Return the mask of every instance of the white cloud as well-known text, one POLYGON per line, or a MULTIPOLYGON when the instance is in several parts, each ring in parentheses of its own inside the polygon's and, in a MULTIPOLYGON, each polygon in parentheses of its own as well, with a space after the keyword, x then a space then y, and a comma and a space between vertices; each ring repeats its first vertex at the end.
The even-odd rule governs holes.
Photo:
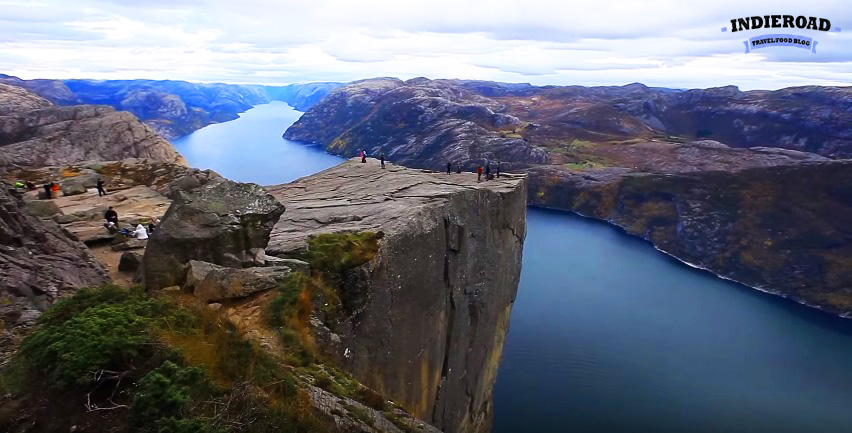
POLYGON ((703 87, 733 84, 745 89, 808 84, 849 85, 852 81, 852 11, 844 1, 827 0, 805 3, 788 0, 742 2, 738 0, 703 2, 602 0, 597 2, 553 1, 474 1, 440 0, 399 2, 382 0, 244 1, 157 0, 144 2, 96 0, 0 0, 0 71, 28 78, 170 79, 279 84, 293 82, 337 80, 344 81, 380 76, 483 79, 541 84, 610 85, 640 81, 650 85, 673 87, 703 87), (817 54, 793 48, 773 48, 744 55, 742 41, 761 32, 721 33, 731 18, 774 13, 803 14, 830 18, 834 27, 849 28, 843 33, 806 32, 820 41, 817 54))

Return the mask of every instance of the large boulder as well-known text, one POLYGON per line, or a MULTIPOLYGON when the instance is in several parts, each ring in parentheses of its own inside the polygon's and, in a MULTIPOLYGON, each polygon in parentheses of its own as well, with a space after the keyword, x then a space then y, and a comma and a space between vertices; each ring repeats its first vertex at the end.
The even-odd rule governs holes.
POLYGON ((271 267, 231 268, 216 265, 210 263, 192 260, 187 266, 186 281, 182 290, 194 293, 194 296, 204 302, 217 301, 228 299, 245 297, 251 294, 276 288, 290 275, 290 268, 281 266, 271 267))
POLYGON ((203 261, 222 266, 238 268, 245 266, 261 265, 265 263, 253 263, 253 259, 260 255, 252 249, 263 249, 267 246, 272 229, 284 211, 284 206, 257 184, 233 182, 223 178, 217 178, 188 191, 175 191, 172 203, 158 228, 149 239, 144 258, 144 283, 148 289, 159 289, 164 287, 183 284, 185 275, 184 267, 191 260, 203 261))
POLYGON ((74 179, 61 182, 61 189, 64 195, 67 196, 82 194, 87 193, 87 188, 84 183, 82 179, 74 179))
POLYGON ((118 266, 118 270, 122 272, 135 272, 139 267, 141 263, 142 259, 142 255, 137 252, 131 251, 125 251, 120 257, 118 266))

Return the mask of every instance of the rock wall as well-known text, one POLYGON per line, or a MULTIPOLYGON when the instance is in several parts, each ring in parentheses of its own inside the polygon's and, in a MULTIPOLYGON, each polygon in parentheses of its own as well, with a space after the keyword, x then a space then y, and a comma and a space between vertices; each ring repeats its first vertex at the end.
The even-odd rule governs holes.
POLYGON ((22 198, 13 192, 12 186, 0 181, 0 277, 0 331, 7 326, 12 327, 32 325, 43 310, 68 291, 76 288, 96 286, 107 283, 109 279, 104 269, 84 245, 53 222, 30 216, 22 198))
POLYGON ((147 158, 158 161, 186 164, 183 159, 170 144, 128 112, 116 112, 112 107, 84 105, 61 107, 54 106, 47 101, 18 87, 0 84, 0 147, 2 151, 0 167, 38 167, 67 164, 85 161, 110 161, 128 158, 147 158))
POLYGON ((346 273, 344 292, 347 316, 333 331, 313 320, 317 342, 357 379, 403 405, 417 417, 447 432, 490 432, 492 413, 491 396, 519 280, 525 228, 526 179, 522 176, 505 176, 497 180, 478 183, 474 174, 448 175, 390 166, 383 171, 373 158, 366 165, 353 160, 318 174, 270 190, 288 209, 273 231, 267 254, 287 256, 304 250, 311 235, 330 232, 371 231, 383 234, 376 257, 369 263, 346 273))

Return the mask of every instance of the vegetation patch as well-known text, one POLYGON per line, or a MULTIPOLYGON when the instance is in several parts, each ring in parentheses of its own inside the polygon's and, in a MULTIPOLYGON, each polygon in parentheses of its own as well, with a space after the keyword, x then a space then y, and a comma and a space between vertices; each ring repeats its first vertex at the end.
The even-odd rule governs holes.
MULTIPOLYGON (((207 432, 303 432, 328 431, 326 424, 313 413, 308 394, 298 387, 296 379, 287 366, 272 358, 254 343, 241 337, 233 325, 201 306, 181 305, 174 300, 148 297, 140 290, 126 290, 113 285, 100 288, 80 290, 75 296, 61 301, 43 315, 34 331, 22 342, 20 351, 0 375, 0 385, 16 404, 34 418, 49 412, 54 419, 56 406, 28 408, 25 401, 75 401, 69 410, 103 415, 121 413, 125 416, 102 418, 111 422, 108 428, 118 431, 172 433, 207 432)), ((6 417, 0 412, 0 430, 12 429, 20 416, 6 417)), ((80 414, 66 414, 78 419, 80 414)))

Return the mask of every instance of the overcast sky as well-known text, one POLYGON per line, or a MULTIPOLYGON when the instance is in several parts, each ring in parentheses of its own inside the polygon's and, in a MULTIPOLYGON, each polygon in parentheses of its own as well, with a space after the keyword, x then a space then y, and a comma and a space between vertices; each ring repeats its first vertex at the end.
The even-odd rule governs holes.
POLYGON ((178 79, 191 81, 277 84, 314 81, 347 81, 378 76, 481 79, 539 84, 621 85, 639 81, 649 85, 684 88, 738 85, 742 89, 773 89, 794 85, 852 85, 852 4, 847 0, 701 1, 651 0, 627 2, 606 0, 574 1, 356 0, 327 1, 197 0, 0 0, 0 72, 25 78, 178 79), (828 18, 839 33, 781 29, 721 33, 731 18, 769 14, 807 15, 828 18), (742 40, 763 34, 788 32, 812 37, 818 41, 817 54, 798 48, 769 48, 745 54, 742 40))

